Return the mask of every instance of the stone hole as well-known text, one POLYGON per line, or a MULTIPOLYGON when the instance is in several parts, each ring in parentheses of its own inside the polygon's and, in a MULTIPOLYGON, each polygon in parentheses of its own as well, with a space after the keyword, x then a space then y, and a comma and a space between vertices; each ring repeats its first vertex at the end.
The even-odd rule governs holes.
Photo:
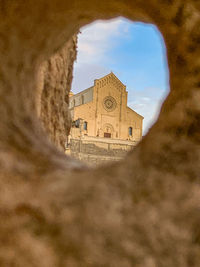
MULTIPOLYGON (((163 267, 192 266, 200 266, 199 209, 200 198, 199 181, 200 150, 199 72, 200 11, 198 1, 163 1, 159 0, 139 1, 122 0, 100 1, 92 0, 64 1, 60 0, 18 1, 0 1, 0 50, 1 60, 0 75, 1 111, 0 128, 0 240, 1 244, 0 259, 0 266, 53 266, 118 266, 122 267, 137 266, 159 266, 163 267), (124 160, 106 166, 90 169, 74 159, 65 156, 57 147, 63 148, 63 131, 69 131, 70 122, 62 119, 69 115, 64 113, 64 106, 68 106, 68 98, 64 93, 63 83, 67 83, 69 93, 71 85, 73 63, 76 56, 76 35, 81 27, 98 19, 110 19, 119 16, 123 16, 131 20, 155 24, 163 35, 167 49, 170 77, 170 92, 162 107, 157 121, 135 150, 131 151, 124 160), (49 141, 38 118, 41 117, 49 137, 56 145, 49 141), (41 61, 44 65, 40 68, 41 76, 35 74, 41 61), (61 65, 65 67, 63 73, 56 72, 61 65), (59 60, 63 53, 68 60, 59 60), (56 54, 62 46, 63 50, 56 54), (54 53, 54 57, 47 60, 54 53)), ((77 148, 81 144, 76 142, 77 148)))
POLYGON ((66 153, 92 166, 122 160, 126 154, 124 153, 133 150, 146 134, 151 126, 156 120, 158 116, 160 107, 168 92, 169 86, 165 47, 163 39, 157 28, 153 24, 135 23, 119 16, 118 18, 106 21, 97 21, 85 27, 81 28, 77 40, 77 58, 74 67, 72 85, 69 98, 69 111, 72 121, 72 125, 69 136, 67 138, 66 153), (80 124, 79 130, 75 125, 75 121, 81 120, 88 120, 88 127, 86 132, 84 129, 84 123, 80 124), (112 129, 112 133, 105 129, 104 124, 110 124, 112 129), (85 145, 74 146, 72 145, 78 142, 85 145), (92 142, 93 150, 89 149, 92 142), (110 150, 112 150, 112 156, 110 156, 110 150))

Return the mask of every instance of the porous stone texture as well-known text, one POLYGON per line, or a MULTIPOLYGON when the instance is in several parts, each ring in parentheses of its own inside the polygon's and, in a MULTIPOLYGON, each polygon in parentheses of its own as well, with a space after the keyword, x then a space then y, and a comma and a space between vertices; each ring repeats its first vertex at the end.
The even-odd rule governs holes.
POLYGON ((73 63, 76 58, 77 35, 74 35, 67 43, 63 48, 48 60, 44 61, 39 68, 38 74, 38 92, 37 99, 38 101, 36 107, 38 111, 38 114, 47 133, 53 143, 59 148, 64 151, 67 135, 69 134, 71 118, 68 112, 68 107, 69 105, 68 98, 69 100, 68 93, 70 91, 72 78, 73 63))
POLYGON ((117 0, 103 1, 91 0, 85 1, 81 0, 71 1, 66 0, 36 1, 9 0, 0 2, 0 56, 1 60, 0 75, 0 170, 0 266, 68 266, 72 267, 83 266, 146 266, 173 267, 200 266, 200 233, 199 229, 200 215, 200 192, 199 177, 200 155, 200 89, 200 60, 200 6, 198 1, 164 0, 117 0), (43 130, 37 116, 36 102, 37 95, 36 72, 38 64, 47 59, 66 43, 78 31, 80 27, 97 19, 109 19, 120 15, 135 21, 142 21, 156 24, 163 35, 166 44, 170 74, 170 92, 162 107, 158 120, 134 151, 130 152, 124 160, 106 167, 90 169, 61 153, 48 139, 43 130))

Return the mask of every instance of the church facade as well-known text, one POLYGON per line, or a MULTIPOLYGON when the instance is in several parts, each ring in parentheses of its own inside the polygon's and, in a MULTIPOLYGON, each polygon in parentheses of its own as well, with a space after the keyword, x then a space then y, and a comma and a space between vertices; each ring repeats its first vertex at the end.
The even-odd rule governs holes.
MULTIPOLYGON (((72 122, 72 126, 70 136, 71 148, 71 153, 76 150, 73 146, 72 143, 80 141, 89 140, 90 144, 101 143, 107 144, 111 143, 117 145, 122 144, 121 150, 122 150, 124 154, 124 150, 128 150, 134 146, 142 137, 142 131, 143 117, 127 106, 127 100, 128 94, 126 90, 126 86, 111 72, 111 73, 99 79, 94 80, 94 84, 93 86, 74 95, 71 93, 69 100, 69 106, 72 122)), ((98 151, 94 151, 94 155, 98 157, 98 151)), ((105 154, 107 154, 105 150, 105 154)))

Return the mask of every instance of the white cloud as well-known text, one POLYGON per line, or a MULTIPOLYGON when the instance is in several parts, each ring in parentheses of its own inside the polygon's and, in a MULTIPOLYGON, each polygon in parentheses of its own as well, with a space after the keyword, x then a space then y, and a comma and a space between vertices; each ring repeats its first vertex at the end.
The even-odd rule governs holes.
POLYGON ((110 70, 100 65, 90 64, 86 64, 85 62, 85 64, 77 66, 74 71, 74 76, 77 78, 73 80, 73 82, 72 89, 74 93, 78 93, 78 92, 90 87, 94 84, 94 80, 102 77, 109 73, 110 70))
POLYGON ((109 60, 109 52, 116 44, 116 37, 120 37, 119 39, 123 38, 129 35, 129 25, 126 20, 121 18, 111 20, 107 21, 97 21, 81 29, 81 32, 78 37, 78 51, 77 60, 74 66, 74 77, 72 85, 72 90, 76 93, 93 85, 94 80, 108 74, 111 70, 104 67, 106 60, 109 60))
POLYGON ((124 19, 120 18, 107 21, 97 21, 81 29, 81 32, 78 37, 78 55, 77 64, 96 62, 102 62, 105 58, 105 54, 115 45, 113 39, 115 37, 128 34, 128 26, 124 19))
POLYGON ((131 91, 128 95, 128 104, 131 108, 144 117, 143 124, 143 136, 147 133, 149 129, 154 123, 157 120, 161 106, 168 92, 164 91, 159 88, 145 88, 145 90, 139 91, 131 91))

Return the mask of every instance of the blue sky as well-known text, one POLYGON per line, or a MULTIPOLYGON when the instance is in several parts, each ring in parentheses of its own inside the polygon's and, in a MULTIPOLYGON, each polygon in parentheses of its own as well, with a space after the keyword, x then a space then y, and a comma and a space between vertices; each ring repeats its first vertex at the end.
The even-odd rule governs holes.
POLYGON ((74 66, 74 77, 72 85, 72 91, 76 93, 93 85, 94 79, 97 79, 107 74, 111 71, 127 86, 128 96, 128 105, 137 112, 144 116, 144 135, 148 131, 149 127, 154 123, 158 115, 160 107, 169 90, 168 73, 168 69, 166 59, 166 54, 164 42, 160 33, 155 26, 149 24, 139 23, 135 23, 123 18, 119 18, 107 21, 97 21, 81 29, 81 32, 78 37, 78 53, 77 60, 74 66))

